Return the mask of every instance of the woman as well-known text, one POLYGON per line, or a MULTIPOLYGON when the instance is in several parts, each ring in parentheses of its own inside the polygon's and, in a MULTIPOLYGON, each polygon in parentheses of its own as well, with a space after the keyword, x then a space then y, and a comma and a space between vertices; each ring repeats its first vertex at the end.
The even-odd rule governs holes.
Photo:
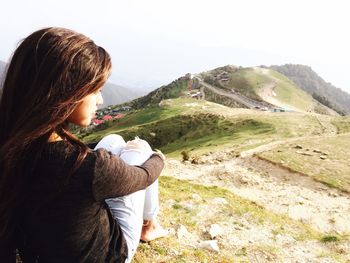
MULTIPOLYGON (((108 138, 101 140, 101 148, 93 151, 67 130, 68 123, 84 126, 89 125, 98 104, 102 104, 101 89, 111 72, 111 61, 107 52, 84 35, 62 28, 47 28, 35 32, 23 40, 14 53, 8 68, 3 87, 3 92, 0 104, 0 262, 15 262, 15 249, 19 251, 23 262, 121 262, 130 261, 135 248, 129 238, 128 225, 121 227, 124 212, 123 203, 117 200, 148 187, 155 182, 163 167, 164 157, 161 153, 147 152, 149 159, 138 166, 129 165, 116 155, 108 150, 114 150, 103 145, 108 138), (115 201, 111 208, 116 210, 112 214, 104 199, 115 201)), ((154 218, 145 221, 142 236, 147 240, 157 237, 161 228, 154 218)), ((133 149, 146 149, 146 142, 137 140, 125 145, 123 149, 126 154, 133 149)))

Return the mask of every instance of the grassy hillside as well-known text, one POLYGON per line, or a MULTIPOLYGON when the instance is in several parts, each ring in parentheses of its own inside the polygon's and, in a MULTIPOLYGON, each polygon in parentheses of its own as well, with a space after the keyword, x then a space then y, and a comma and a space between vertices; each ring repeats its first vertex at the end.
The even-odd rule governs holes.
POLYGON ((324 80, 315 72, 308 66, 303 65, 289 64, 279 66, 271 66, 270 68, 279 72, 283 74, 289 78, 301 88, 307 92, 311 95, 325 103, 331 108, 342 114, 350 114, 350 94, 345 92, 340 89, 335 87, 330 83, 328 83, 324 80))
POLYGON ((150 142, 151 147, 161 149, 169 158, 182 159, 182 151, 186 152, 192 160, 198 158, 204 154, 228 149, 233 156, 238 156, 242 152, 276 142, 283 142, 278 146, 267 149, 258 154, 259 157, 275 164, 311 177, 325 184, 350 193, 350 170, 348 169, 350 132, 350 117, 305 114, 293 112, 278 113, 266 112, 244 109, 236 109, 205 101, 187 98, 177 98, 164 101, 158 105, 141 110, 136 110, 127 114, 125 118, 108 122, 108 128, 101 130, 97 130, 91 133, 78 135, 87 143, 96 142, 107 134, 116 133, 122 135, 127 141, 137 136, 150 142), (296 148, 296 144, 301 146, 301 149, 296 148))
POLYGON ((134 100, 128 103, 125 103, 125 105, 128 105, 135 109, 141 109, 147 106, 158 104, 161 101, 165 99, 177 98, 180 97, 185 94, 185 93, 188 89, 188 83, 190 79, 188 76, 183 76, 169 84, 161 87, 140 98, 134 100))
POLYGON ((331 187, 334 187, 350 193, 350 169, 349 164, 350 154, 349 150, 350 146, 350 136, 348 132, 347 134, 330 137, 311 138, 298 140, 292 143, 287 143, 275 149, 259 154, 261 158, 268 160, 279 165, 309 176, 331 187))
MULTIPOLYGON (((269 70, 263 74, 267 74, 272 80, 273 78, 276 82, 276 86, 274 87, 274 91, 276 94, 276 99, 287 105, 294 107, 303 111, 312 111, 313 101, 312 97, 304 91, 297 86, 285 76, 273 70, 269 70)), ((258 71, 262 69, 259 68, 258 71)))
POLYGON ((256 100, 261 100, 257 93, 258 89, 257 85, 261 82, 267 81, 269 78, 254 73, 251 68, 247 68, 230 66, 225 66, 216 69, 204 72, 200 74, 203 80, 208 83, 228 91, 235 90, 243 95, 256 100), (227 81, 223 81, 223 79, 227 79, 227 81))
POLYGON ((134 110, 121 119, 110 121, 105 129, 78 135, 86 142, 96 142, 107 134, 116 133, 123 135, 126 139, 130 139, 137 135, 149 141, 153 147, 158 148, 171 156, 179 158, 182 150, 191 151, 192 154, 200 154, 228 146, 239 152, 269 142, 286 138, 323 134, 325 130, 324 125, 334 126, 331 122, 339 123, 340 132, 346 131, 349 120, 338 117, 293 113, 275 113, 250 110, 234 109, 206 101, 187 98, 165 100, 159 105, 150 106, 142 110, 134 110))
POLYGON ((315 102, 311 95, 310 95, 301 89, 285 76, 273 70, 269 69, 256 67, 254 68, 247 68, 227 66, 205 72, 200 74, 204 81, 212 85, 230 92, 234 91, 254 100, 261 101, 266 101, 272 104, 289 110, 302 111, 302 112, 315 111, 315 102))
POLYGON ((245 96, 258 101, 266 101, 272 104, 286 109, 305 112, 309 111, 311 112, 315 111, 315 101, 310 95, 301 89, 285 76, 273 70, 269 69, 256 67, 252 68, 243 68, 241 67, 232 69, 228 66, 209 71, 201 74, 205 81, 211 84, 231 92, 233 90, 245 96))

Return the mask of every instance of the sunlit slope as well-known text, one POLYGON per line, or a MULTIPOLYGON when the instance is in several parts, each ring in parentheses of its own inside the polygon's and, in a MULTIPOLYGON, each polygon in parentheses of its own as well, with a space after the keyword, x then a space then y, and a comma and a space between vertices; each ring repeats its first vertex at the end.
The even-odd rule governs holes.
POLYGON ((314 112, 331 114, 335 114, 327 108, 317 102, 307 93, 297 86, 289 79, 283 75, 273 70, 259 67, 246 68, 230 66, 226 66, 205 72, 200 74, 203 79, 210 84, 230 92, 237 92, 251 99, 258 101, 264 101, 283 109, 301 112, 314 112))
MULTIPOLYGON (((142 110, 136 110, 128 114, 122 119, 112 121, 103 129, 79 135, 86 143, 96 142, 106 135, 113 133, 121 134, 127 141, 137 135, 150 142, 153 147, 158 148, 175 157, 180 155, 181 150, 186 150, 199 154, 229 146, 238 153, 242 150, 250 149, 269 142, 286 138, 314 135, 321 135, 327 132, 324 127, 327 125, 336 127, 332 124, 335 120, 342 121, 341 117, 334 117, 319 115, 305 114, 293 112, 278 113, 266 112, 244 109, 235 109, 202 100, 183 98, 165 100, 158 105, 146 108, 142 110)), ((343 128, 338 130, 346 133, 347 128, 343 128)), ((340 127, 346 127, 347 122, 340 127)))

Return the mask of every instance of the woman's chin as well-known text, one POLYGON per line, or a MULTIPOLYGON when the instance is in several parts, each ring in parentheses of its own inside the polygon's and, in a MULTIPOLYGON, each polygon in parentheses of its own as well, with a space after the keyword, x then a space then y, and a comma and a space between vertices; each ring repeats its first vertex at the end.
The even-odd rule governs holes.
POLYGON ((92 123, 92 119, 87 119, 89 120, 86 120, 78 122, 70 122, 78 126, 82 127, 86 127, 90 125, 92 123))
POLYGON ((91 118, 90 120, 86 122, 81 126, 85 127, 89 126, 92 122, 91 118))

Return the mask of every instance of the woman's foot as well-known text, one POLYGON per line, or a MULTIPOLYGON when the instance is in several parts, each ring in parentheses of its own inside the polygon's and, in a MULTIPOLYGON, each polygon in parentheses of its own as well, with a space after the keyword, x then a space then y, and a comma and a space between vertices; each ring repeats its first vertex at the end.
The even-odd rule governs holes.
POLYGON ((144 220, 143 223, 142 231, 141 236, 141 241, 146 242, 148 242, 156 239, 159 238, 167 236, 170 233, 160 225, 156 219, 152 219, 154 220, 144 220))

